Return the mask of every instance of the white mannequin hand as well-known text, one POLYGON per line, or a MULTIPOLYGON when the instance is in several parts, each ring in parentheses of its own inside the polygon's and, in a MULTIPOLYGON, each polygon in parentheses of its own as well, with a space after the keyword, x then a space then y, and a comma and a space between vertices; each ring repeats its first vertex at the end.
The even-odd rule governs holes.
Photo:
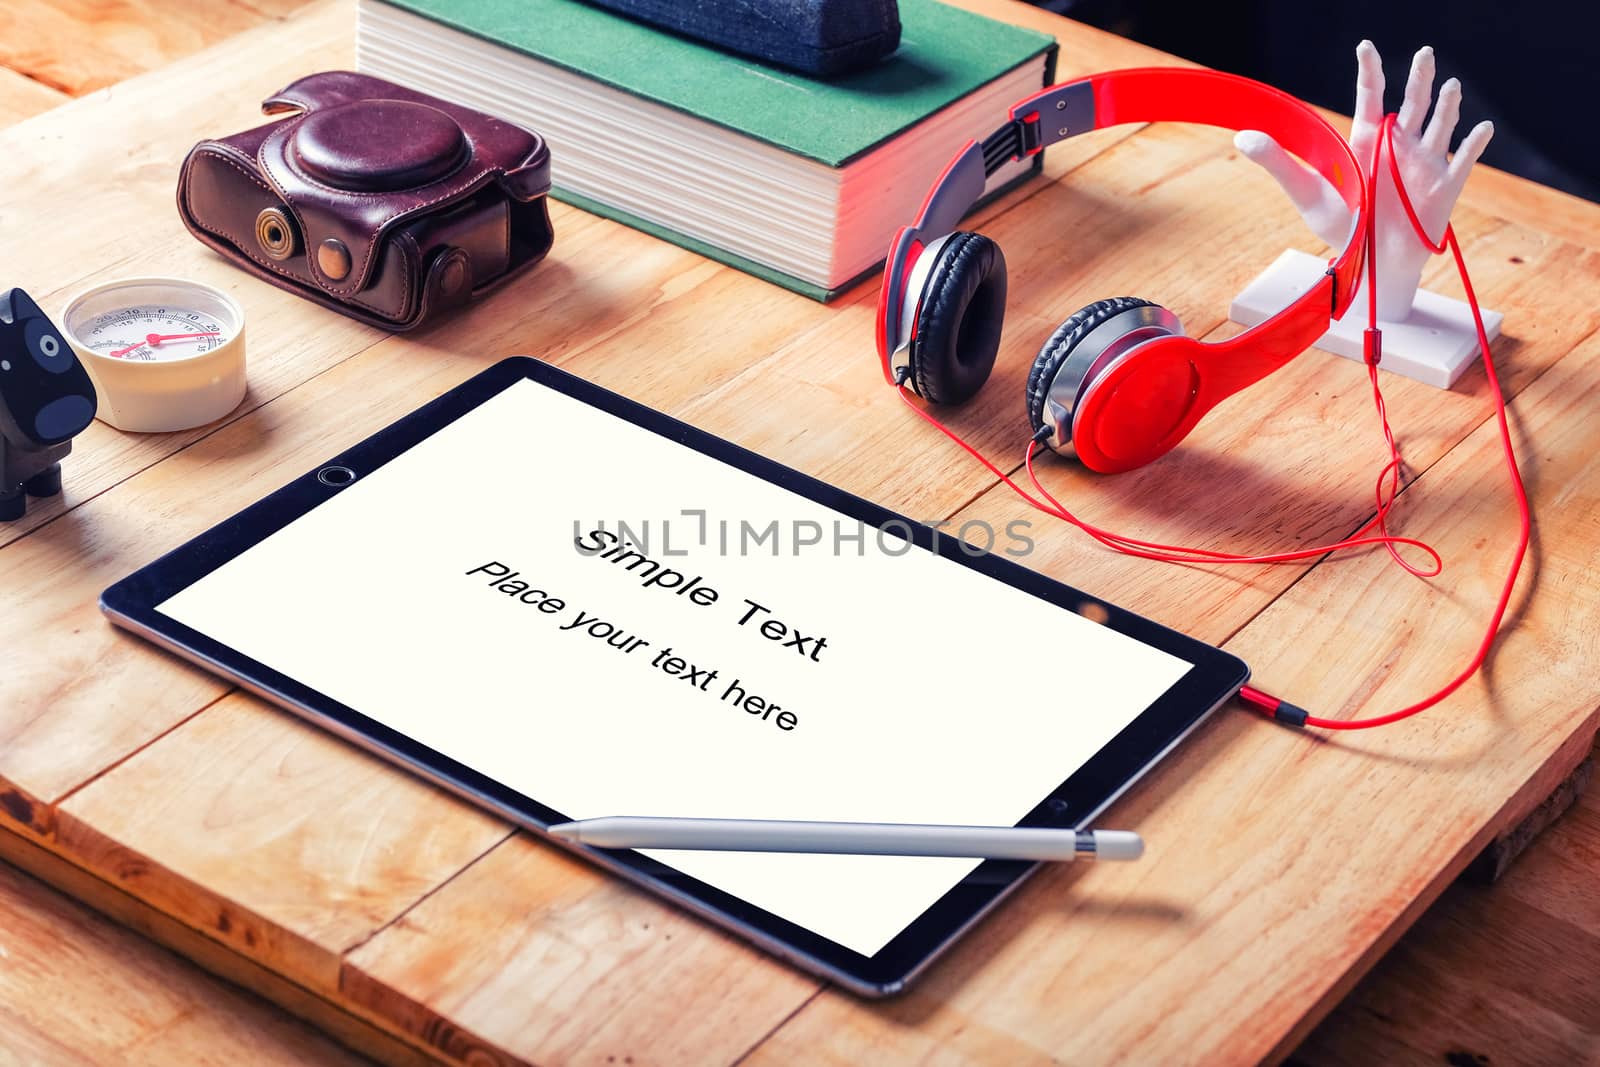
MULTIPOLYGON (((1392 140, 1398 168, 1412 204, 1431 240, 1439 241, 1467 177, 1493 134, 1492 122, 1482 121, 1466 135, 1453 159, 1448 156, 1449 142, 1459 117, 1461 86, 1453 77, 1441 87, 1431 121, 1423 128, 1431 97, 1435 70, 1433 49, 1425 46, 1415 54, 1392 140)), ((1376 245, 1379 319, 1401 322, 1409 315, 1423 267, 1431 253, 1417 237, 1401 204, 1386 159, 1380 163, 1377 186, 1376 245)), ((1296 161, 1269 136, 1258 131, 1242 131, 1235 136, 1235 147, 1274 176, 1312 231, 1332 247, 1344 246, 1355 219, 1329 180, 1296 161)), ((1362 41, 1357 49, 1358 73, 1354 118, 1349 141, 1364 171, 1370 166, 1383 112, 1384 78, 1379 53, 1370 41, 1362 41)))

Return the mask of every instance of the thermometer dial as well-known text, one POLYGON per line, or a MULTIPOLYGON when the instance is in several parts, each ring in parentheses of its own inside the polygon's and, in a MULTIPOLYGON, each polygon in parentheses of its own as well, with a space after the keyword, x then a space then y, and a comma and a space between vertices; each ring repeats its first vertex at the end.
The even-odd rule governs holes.
POLYGON ((99 285, 76 297, 62 315, 63 332, 93 379, 100 397, 99 418, 120 429, 144 432, 169 431, 203 425, 227 414, 237 406, 245 392, 244 315, 238 304, 225 293, 200 283, 174 278, 136 278, 99 285))
POLYGON ((195 309, 147 303, 108 311, 81 323, 76 332, 83 345, 110 358, 147 362, 178 360, 209 352, 228 342, 236 331, 219 316, 195 309))

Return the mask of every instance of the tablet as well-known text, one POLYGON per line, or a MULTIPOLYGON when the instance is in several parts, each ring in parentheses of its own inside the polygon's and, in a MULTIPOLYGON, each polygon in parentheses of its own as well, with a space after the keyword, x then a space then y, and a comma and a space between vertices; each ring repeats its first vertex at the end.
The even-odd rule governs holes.
MULTIPOLYGON (((505 360, 105 591, 101 604, 112 620, 534 831, 570 819, 624 815, 1082 827, 1243 684, 1249 672, 1239 659, 1045 577, 1012 560, 1032 539, 1015 523, 985 552, 976 526, 957 538, 775 463, 528 357, 505 360)), ((1030 872, 1033 863, 933 858, 590 849, 553 840, 790 960, 866 996, 895 993, 1030 872)))

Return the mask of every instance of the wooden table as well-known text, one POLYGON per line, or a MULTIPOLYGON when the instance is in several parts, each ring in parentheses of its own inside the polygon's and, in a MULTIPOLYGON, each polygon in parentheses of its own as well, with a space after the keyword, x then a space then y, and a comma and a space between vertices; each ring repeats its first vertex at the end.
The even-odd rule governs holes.
MULTIPOLYGON (((1481 294, 1508 317, 1500 354, 1539 527, 1511 625, 1488 671, 1435 713, 1371 735, 1325 738, 1281 730, 1242 713, 1219 716, 1114 813, 1147 833, 1153 857, 1139 866, 1045 871, 900 1001, 867 1004, 828 988, 107 626, 94 605, 99 589, 504 355, 526 351, 901 511, 930 518, 1032 519, 995 481, 900 410, 871 355, 872 284, 825 308, 614 224, 556 205, 557 247, 548 261, 467 314, 413 337, 389 337, 250 280, 184 233, 170 204, 178 160, 192 141, 254 122, 254 102, 306 71, 350 65, 351 8, 325 2, 0 133, 0 250, 10 274, 54 313, 83 284, 142 272, 192 276, 233 291, 251 315, 251 395, 225 422, 182 434, 135 437, 95 424, 67 463, 67 493, 0 533, 0 576, 12 608, 0 623, 0 853, 387 1060, 425 1054, 461 1062, 966 1061, 1243 1062, 1285 1054, 1492 836, 1523 818, 1587 752, 1596 728, 1595 428, 1592 419, 1600 211, 1488 171, 1475 176, 1455 218, 1481 294)), ((1474 643, 1512 531, 1481 369, 1447 393, 1393 378, 1387 391, 1410 465, 1402 529, 1430 537, 1453 566, 1432 587, 1404 578, 1381 556, 1255 571, 1164 568, 1103 553, 1066 529, 1034 519, 1032 565, 1240 653, 1263 685, 1329 715, 1371 714, 1434 688, 1474 643)), ((1215 131, 1165 126, 1101 134, 1049 154, 1047 176, 984 210, 976 224, 1007 248, 1013 297, 997 381, 955 423, 993 454, 1018 452, 1022 380, 1037 341, 1076 306, 1125 291, 1166 303, 1196 336, 1224 336, 1226 299, 1286 245, 1313 246, 1280 194, 1215 131)), ((1101 480, 1052 463, 1048 483, 1086 514, 1118 528, 1212 547, 1310 543, 1346 532, 1367 517, 1379 450, 1360 366, 1315 352, 1226 405, 1173 457, 1136 474, 1101 480)), ((1057 33, 1062 75, 1161 59, 1141 47, 999 0, 967 4, 1057 33)), ((1436 262, 1424 283, 1450 291, 1448 266, 1436 262)))

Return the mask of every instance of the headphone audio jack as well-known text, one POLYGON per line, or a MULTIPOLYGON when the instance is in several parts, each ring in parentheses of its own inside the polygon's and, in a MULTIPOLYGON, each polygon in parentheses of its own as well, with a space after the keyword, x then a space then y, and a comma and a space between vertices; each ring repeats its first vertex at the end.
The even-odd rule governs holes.
POLYGON ((1245 684, 1239 691, 1238 698, 1241 702, 1261 712, 1267 717, 1286 726, 1298 728, 1305 727, 1310 716, 1305 709, 1245 684))

